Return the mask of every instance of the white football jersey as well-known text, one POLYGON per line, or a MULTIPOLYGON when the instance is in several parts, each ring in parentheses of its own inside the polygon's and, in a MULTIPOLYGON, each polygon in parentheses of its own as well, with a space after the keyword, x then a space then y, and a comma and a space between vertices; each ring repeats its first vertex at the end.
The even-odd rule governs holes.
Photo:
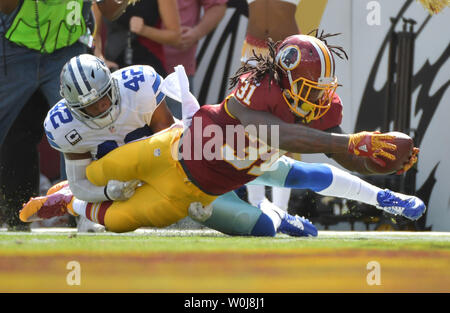
POLYGON ((72 114, 66 106, 64 99, 57 103, 47 114, 44 125, 49 144, 54 148, 64 153, 83 153, 90 152, 93 159, 98 159, 119 146, 131 141, 151 135, 152 131, 149 127, 153 113, 165 96, 161 89, 162 78, 151 66, 143 65, 135 65, 124 68, 112 73, 113 78, 117 78, 119 89, 119 103, 121 111, 116 121, 108 127, 99 130, 90 128, 72 114))

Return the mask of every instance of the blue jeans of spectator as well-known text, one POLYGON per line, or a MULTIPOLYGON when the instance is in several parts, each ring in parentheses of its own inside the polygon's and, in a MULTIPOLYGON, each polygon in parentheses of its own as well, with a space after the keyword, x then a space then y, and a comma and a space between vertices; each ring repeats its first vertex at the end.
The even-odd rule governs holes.
POLYGON ((21 47, 16 46, 8 42, 4 55, 0 55, 0 192, 4 198, 3 219, 10 226, 17 226, 21 224, 18 218, 18 213, 24 203, 32 196, 36 196, 39 190, 39 160, 38 145, 43 135, 43 121, 49 108, 58 102, 61 98, 59 91, 59 81, 61 69, 70 58, 87 51, 86 47, 80 43, 58 50, 51 54, 44 54, 21 47), (39 91, 40 97, 32 96, 39 91), (44 102, 44 106, 42 110, 42 102, 44 102))
MULTIPOLYGON (((8 44, 12 49, 6 48, 5 65, 0 55, 0 146, 1 146, 11 126, 30 97, 39 89, 48 102, 50 107, 57 103, 61 98, 59 91, 59 83, 61 69, 68 60, 74 56, 86 52, 86 46, 80 43, 75 43, 74 45, 60 49, 51 54, 42 54, 37 51, 15 46, 8 44)), ((36 121, 41 123, 44 121, 36 121)))

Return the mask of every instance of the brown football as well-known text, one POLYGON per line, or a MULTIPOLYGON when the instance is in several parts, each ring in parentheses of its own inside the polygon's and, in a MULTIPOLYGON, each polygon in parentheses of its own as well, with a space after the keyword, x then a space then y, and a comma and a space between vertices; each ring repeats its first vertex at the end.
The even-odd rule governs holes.
POLYGON ((408 161, 412 153, 414 145, 412 138, 405 134, 400 132, 390 132, 385 135, 391 135, 396 137, 392 140, 387 141, 397 145, 397 150, 395 151, 385 150, 396 156, 396 160, 390 160, 383 157, 379 157, 386 162, 386 166, 384 168, 371 160, 372 159, 367 158, 366 163, 366 167, 371 171, 375 173, 384 174, 388 174, 395 173, 403 167, 404 163, 408 161))

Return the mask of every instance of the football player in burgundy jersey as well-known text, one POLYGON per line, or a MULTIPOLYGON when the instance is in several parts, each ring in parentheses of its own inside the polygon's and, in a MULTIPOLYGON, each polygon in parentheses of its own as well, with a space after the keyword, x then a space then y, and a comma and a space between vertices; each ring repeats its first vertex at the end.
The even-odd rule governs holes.
MULTIPOLYGON (((340 126, 342 119, 342 103, 336 91, 338 85, 334 70, 335 66, 332 52, 325 42, 313 36, 295 35, 287 38, 277 48, 271 46, 272 55, 268 58, 255 56, 256 66, 243 66, 234 78, 235 87, 229 96, 219 105, 209 105, 201 107, 193 118, 190 130, 190 134, 199 134, 210 125, 218 125, 224 134, 230 125, 265 126, 269 133, 274 125, 278 127, 280 149, 285 151, 305 153, 323 152, 347 169, 363 174, 375 174, 368 169, 367 162, 384 162, 376 156, 390 157, 388 144, 384 141, 387 137, 376 133, 364 132, 350 136, 344 135, 340 126)), ((253 145, 259 147, 262 143, 255 143, 252 138, 246 138, 246 146, 238 148, 236 137, 224 136, 221 151, 222 158, 197 157, 193 148, 181 162, 191 180, 201 189, 210 194, 222 194, 252 181, 273 186, 311 189, 321 194, 345 197, 372 204, 381 208, 382 197, 391 197, 391 191, 384 191, 334 167, 323 164, 310 164, 294 161, 289 158, 282 158, 283 162, 276 163, 276 170, 267 171, 260 176, 262 167, 269 168, 273 158, 257 158, 244 162, 236 157, 244 148, 244 156, 253 145)), ((414 148, 414 153, 400 172, 405 172, 416 162, 418 149, 414 148)), ((420 216, 425 208, 420 201, 410 198, 416 213, 420 216)), ((190 140, 189 147, 193 147, 198 136, 185 136, 190 140)), ((204 147, 212 137, 205 135, 200 138, 204 147)), ((217 228, 216 224, 206 221, 209 227, 217 228)), ((408 210, 402 212, 406 215, 410 214, 408 210)), ((210 220, 214 220, 214 211, 210 220)))

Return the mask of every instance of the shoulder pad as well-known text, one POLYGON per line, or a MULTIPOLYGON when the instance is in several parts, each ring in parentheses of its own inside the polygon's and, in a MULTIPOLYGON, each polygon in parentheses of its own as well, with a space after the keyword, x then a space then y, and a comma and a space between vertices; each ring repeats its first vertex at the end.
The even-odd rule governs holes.
POLYGON ((65 104, 65 100, 62 100, 50 109, 44 121, 44 129, 50 145, 57 150, 67 153, 67 152, 82 153, 88 151, 77 151, 75 145, 81 140, 81 136, 77 130, 84 125, 76 119, 75 119, 65 104))

